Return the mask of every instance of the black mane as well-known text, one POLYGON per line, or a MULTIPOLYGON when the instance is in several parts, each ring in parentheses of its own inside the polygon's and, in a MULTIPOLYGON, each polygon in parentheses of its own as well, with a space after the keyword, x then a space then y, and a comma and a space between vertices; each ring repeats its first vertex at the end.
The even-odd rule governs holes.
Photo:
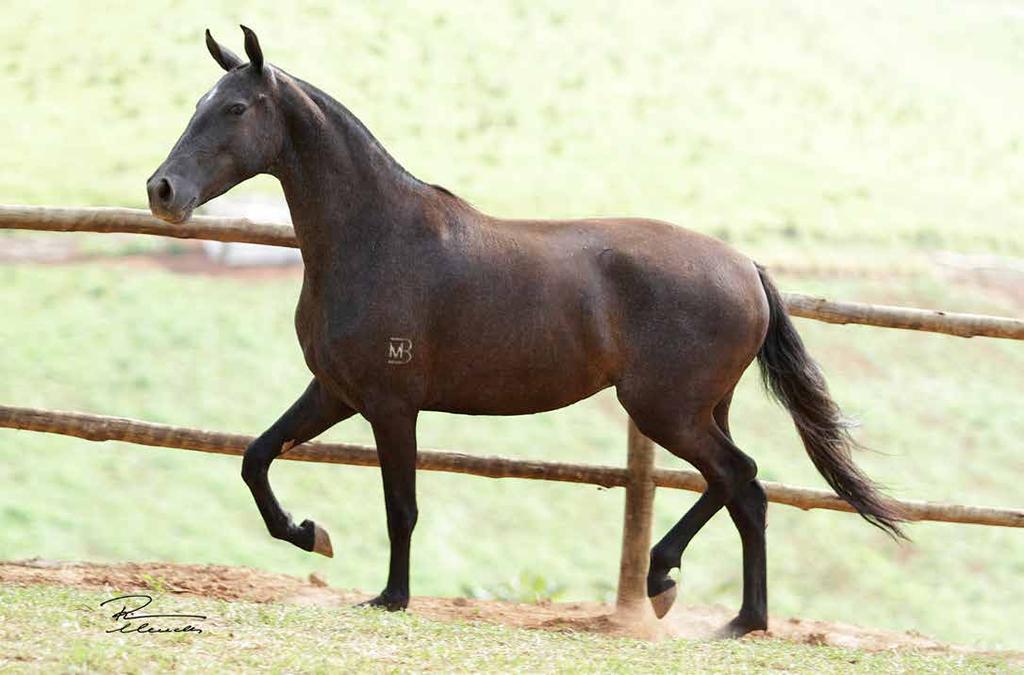
POLYGON ((411 173, 399 162, 388 151, 359 118, 344 105, 322 90, 311 84, 282 70, 276 69, 281 73, 285 75, 296 84, 301 91, 321 110, 341 127, 355 132, 368 146, 385 159, 386 163, 402 176, 420 186, 430 188, 450 197, 462 201, 462 198, 443 186, 423 181, 411 173))

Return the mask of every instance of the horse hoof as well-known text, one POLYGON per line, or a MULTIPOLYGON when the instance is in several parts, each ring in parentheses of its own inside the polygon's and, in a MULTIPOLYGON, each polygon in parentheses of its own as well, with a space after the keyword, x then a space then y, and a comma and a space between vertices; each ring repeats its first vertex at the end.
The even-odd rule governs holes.
POLYGON ((659 594, 649 598, 655 614, 658 619, 662 619, 669 611, 675 602, 677 595, 677 585, 674 583, 659 594))
POLYGON ((333 550, 329 535, 326 530, 314 523, 314 543, 313 552, 323 555, 329 558, 333 558, 333 550))
POLYGON ((408 598, 392 598, 383 593, 373 598, 359 603, 355 607, 381 609, 390 612, 405 611, 408 605, 408 598))
POLYGON ((722 627, 715 632, 714 638, 722 640, 739 638, 751 632, 767 629, 767 621, 763 619, 759 620, 748 620, 738 616, 722 627))

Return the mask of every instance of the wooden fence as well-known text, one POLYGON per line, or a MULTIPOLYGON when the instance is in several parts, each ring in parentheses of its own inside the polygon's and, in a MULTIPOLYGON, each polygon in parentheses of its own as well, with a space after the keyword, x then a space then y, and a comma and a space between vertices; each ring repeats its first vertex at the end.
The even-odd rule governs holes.
MULTIPOLYGON (((418 469, 461 473, 496 478, 517 478, 590 484, 627 488, 618 597, 618 611, 631 614, 645 609, 645 580, 651 537, 651 516, 655 486, 702 492, 706 483, 695 471, 658 469, 654 464, 653 444, 630 422, 628 432, 628 458, 626 467, 520 460, 423 449, 418 452, 418 469)), ((155 219, 146 211, 112 208, 61 208, 26 206, 0 206, 0 229, 56 231, 116 232, 297 247, 293 230, 287 225, 251 222, 246 219, 195 217, 186 224, 174 225, 155 219)), ((199 430, 89 414, 0 406, 0 427, 68 435, 94 441, 114 440, 144 445, 239 455, 253 438, 243 435, 199 430)), ((832 301, 802 294, 784 293, 791 315, 833 323, 849 323, 941 333, 964 337, 980 336, 1024 340, 1024 320, 930 310, 832 301)), ((908 519, 1024 528, 1024 509, 997 508, 905 500, 892 500, 908 519)), ((310 443, 293 448, 281 457, 285 459, 367 466, 377 466, 376 449, 364 445, 310 443)), ((762 481, 769 501, 807 509, 854 510, 832 492, 762 481)))

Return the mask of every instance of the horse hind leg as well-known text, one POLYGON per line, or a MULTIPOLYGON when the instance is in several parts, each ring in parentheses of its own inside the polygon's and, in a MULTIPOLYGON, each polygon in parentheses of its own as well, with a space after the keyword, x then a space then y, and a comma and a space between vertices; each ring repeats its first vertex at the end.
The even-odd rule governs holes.
MULTIPOLYGON (((743 596, 742 605, 738 615, 718 632, 721 637, 737 637, 753 630, 765 630, 767 626, 766 523, 767 499, 763 488, 757 480, 752 479, 736 492, 735 496, 726 506, 740 536, 743 554, 743 596)), ((729 429, 728 414, 732 396, 732 391, 714 408, 714 419, 718 427, 728 439, 732 440, 729 429)))
POLYGON ((687 461, 700 471, 708 486, 697 501, 652 549, 647 582, 647 590, 656 614, 660 619, 668 612, 675 600, 677 583, 668 576, 671 570, 681 566, 681 557, 691 540, 708 521, 754 478, 757 468, 753 460, 738 449, 716 423, 711 411, 702 414, 688 415, 677 410, 666 410, 668 397, 660 397, 647 406, 639 405, 627 399, 622 402, 642 433, 677 456, 687 461))
POLYGON ((683 553, 696 534, 723 506, 728 506, 745 485, 749 484, 756 473, 756 464, 730 442, 715 425, 709 425, 700 435, 694 434, 688 444, 668 448, 671 452, 695 465, 707 482, 707 488, 690 509, 652 549, 648 577, 648 595, 659 619, 667 613, 675 600, 676 584, 669 576, 671 569, 680 567, 683 553))
POLYGON ((719 637, 738 637, 751 631, 767 629, 767 595, 765 518, 767 502, 764 490, 758 481, 751 480, 737 491, 732 501, 726 505, 732 519, 740 535, 743 554, 743 596, 742 605, 738 615, 719 631, 719 637))

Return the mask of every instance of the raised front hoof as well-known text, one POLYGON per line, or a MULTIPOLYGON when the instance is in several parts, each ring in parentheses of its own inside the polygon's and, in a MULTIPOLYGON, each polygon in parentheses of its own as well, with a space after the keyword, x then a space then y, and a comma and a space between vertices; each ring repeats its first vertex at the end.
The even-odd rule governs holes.
POLYGON ((356 607, 364 607, 381 609, 390 612, 403 611, 407 608, 409 601, 408 597, 401 597, 392 595, 385 592, 369 600, 357 604, 356 607))
POLYGON ((333 558, 333 549, 328 532, 314 522, 307 519, 301 523, 300 528, 307 532, 312 530, 312 546, 306 550, 323 555, 329 558, 333 558))
POLYGON ((717 630, 714 636, 717 639, 734 639, 739 638, 751 632, 767 629, 767 620, 754 618, 754 619, 737 616, 724 626, 717 630))
POLYGON ((677 584, 673 581, 669 580, 669 585, 663 590, 654 595, 649 598, 655 615, 658 619, 662 619, 669 612, 675 601, 677 596, 677 584))

